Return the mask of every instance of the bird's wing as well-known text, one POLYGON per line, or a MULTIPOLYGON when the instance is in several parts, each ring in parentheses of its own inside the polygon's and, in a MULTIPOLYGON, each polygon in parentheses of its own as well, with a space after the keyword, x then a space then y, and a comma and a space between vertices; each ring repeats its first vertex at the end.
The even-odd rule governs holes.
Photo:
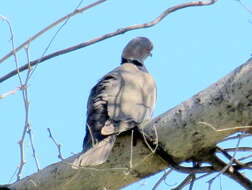
POLYGON ((83 146, 83 147, 84 152, 105 138, 107 137, 101 134, 101 130, 105 125, 107 126, 111 126, 115 123, 111 122, 110 123, 111 119, 108 114, 108 96, 109 96, 108 92, 112 94, 117 87, 116 83, 120 83, 118 78, 117 78, 116 74, 117 73, 112 71, 106 75, 101 79, 98 82, 92 89, 90 93, 87 105, 87 114, 86 131, 86 135, 84 139, 83 146))
POLYGON ((86 135, 83 142, 83 150, 84 154, 82 154, 78 159, 78 165, 82 166, 93 165, 97 165, 105 162, 107 159, 111 151, 115 141, 116 137, 115 135, 107 136, 101 134, 101 131, 104 126, 107 126, 109 128, 115 128, 113 120, 109 117, 107 108, 108 104, 108 99, 109 93, 113 93, 117 88, 117 83, 120 83, 120 79, 116 75, 116 69, 106 75, 100 80, 98 82, 92 89, 88 99, 87 108, 86 135))

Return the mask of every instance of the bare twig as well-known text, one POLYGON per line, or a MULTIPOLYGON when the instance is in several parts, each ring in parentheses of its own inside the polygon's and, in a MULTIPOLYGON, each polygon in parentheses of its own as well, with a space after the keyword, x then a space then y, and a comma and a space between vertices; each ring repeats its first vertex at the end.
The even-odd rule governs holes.
POLYGON ((56 146, 58 150, 58 158, 62 160, 64 160, 64 159, 61 152, 61 147, 62 145, 58 143, 57 142, 56 140, 52 135, 50 128, 47 128, 49 135, 49 139, 50 137, 56 146))
POLYGON ((252 169, 252 161, 245 163, 244 164, 245 167, 242 167, 248 169, 252 169))
POLYGON ((203 166, 193 167, 189 167, 181 166, 174 161, 171 156, 166 153, 165 151, 160 148, 158 148, 156 152, 159 155, 168 163, 171 168, 180 172, 189 174, 192 173, 211 173, 215 171, 217 171, 211 166, 203 166))
POLYGON ((0 19, 4 20, 7 23, 11 37, 10 38, 11 43, 12 55, 14 56, 14 60, 16 67, 16 74, 18 74, 18 76, 20 84, 22 84, 22 80, 20 74, 19 68, 17 55, 16 53, 14 39, 14 35, 12 27, 9 21, 6 17, 0 15, 0 19))
MULTIPOLYGON (((238 170, 234 169, 228 169, 223 173, 232 179, 234 180, 245 188, 245 189, 250 190, 252 189, 252 181, 248 178, 239 172, 238 170)), ((213 155, 209 161, 212 165, 213 163, 214 168, 219 171, 223 170, 227 164, 221 160, 215 155, 213 155)))
POLYGON ((189 174, 178 186, 170 190, 182 190, 187 184, 191 183, 191 182, 193 178, 194 174, 189 174))
POLYGON ((159 137, 158 139, 158 134, 157 130, 156 125, 153 125, 153 127, 155 134, 155 143, 154 141, 155 147, 153 151, 156 152, 156 151, 158 147, 159 137))
MULTIPOLYGON (((238 159, 237 161, 234 157, 234 154, 233 156, 229 155, 226 151, 219 147, 216 147, 216 149, 220 151, 224 156, 230 160, 230 163, 232 159, 234 161, 232 162, 241 167, 242 167, 243 163, 241 163, 238 159)), ((233 151, 237 152, 237 149, 240 147, 233 148, 236 149, 233 151)), ((231 162, 230 165, 232 164, 231 162)))
MULTIPOLYGON (((22 92, 23 92, 23 98, 25 105, 25 109, 26 117, 25 121, 27 126, 27 133, 28 133, 31 145, 33 158, 34 158, 37 169, 38 172, 40 170, 39 163, 37 158, 36 153, 33 142, 31 130, 31 126, 29 122, 29 107, 28 92, 26 87, 22 92)), ((27 72, 25 81, 24 85, 27 86, 28 86, 28 82, 30 77, 31 72, 31 68, 29 65, 29 70, 27 72)), ((28 63, 30 63, 29 48, 28 46, 25 46, 25 51, 28 63)))
POLYGON ((220 190, 222 190, 222 184, 221 175, 219 178, 220 190))
MULTIPOLYGON (((33 141, 31 133, 31 126, 29 122, 29 106, 30 104, 28 96, 28 84, 30 76, 31 70, 29 55, 29 50, 27 45, 25 48, 28 64, 28 70, 26 76, 25 81, 23 84, 21 77, 19 76, 22 93, 23 100, 25 109, 25 123, 21 139, 19 142, 21 155, 21 159, 18 173, 17 174, 17 180, 20 180, 21 174, 23 167, 24 163, 24 154, 23 145, 25 137, 26 131, 29 135, 29 137, 32 149, 33 155, 36 165, 38 172, 39 170, 39 165, 35 150, 33 141)), ((17 67, 17 64, 16 65, 17 67)))
MULTIPOLYGON (((212 178, 208 181, 209 185, 209 188, 211 188, 211 185, 214 180, 222 174, 226 172, 228 170, 232 168, 233 171, 232 165, 234 162, 238 147, 239 147, 241 139, 241 138, 242 137, 238 138, 238 141, 236 147, 236 151, 234 152, 232 157, 230 158, 228 154, 224 151, 222 151, 226 157, 228 157, 230 160, 228 164, 214 177, 212 178)), ((223 149, 218 148, 221 150, 223 149)))
POLYGON ((153 125, 153 127, 155 134, 155 141, 154 142, 155 146, 153 149, 152 147, 149 143, 147 139, 146 140, 146 136, 143 129, 142 128, 142 133, 141 133, 143 137, 144 141, 147 146, 151 151, 153 154, 155 153, 158 147, 158 143, 159 139, 158 141, 158 135, 157 130, 155 125, 153 125))
POLYGON ((196 178, 196 175, 194 174, 192 174, 191 180, 189 188, 189 190, 192 190, 193 188, 194 183, 196 178))
POLYGON ((16 53, 15 52, 19 51, 20 49, 24 47, 28 44, 29 44, 44 33, 51 29, 52 28, 56 26, 62 22, 70 18, 71 17, 76 16, 74 15, 79 14, 93 7, 106 1, 108 0, 99 0, 84 7, 79 9, 75 9, 74 11, 63 17, 54 22, 48 26, 37 33, 31 37, 26 41, 16 48, 15 48, 10 52, 0 59, 0 63, 1 63, 12 55, 16 53))
POLYGON ((94 147, 95 143, 94 136, 93 138, 93 133, 91 129, 91 128, 87 122, 86 125, 88 127, 89 133, 91 137, 92 147, 94 147))
POLYGON ((0 99, 6 98, 7 96, 15 94, 18 90, 20 90, 21 87, 17 87, 16 89, 12 90, 9 91, 0 95, 0 99))
POLYGON ((211 180, 209 181, 208 182, 208 190, 211 190, 212 184, 214 181, 215 180, 211 180))
MULTIPOLYGON (((16 71, 18 75, 21 88, 20 86, 16 89, 1 95, 1 99, 11 94, 13 94, 18 90, 22 89, 22 94, 25 110, 25 124, 21 139, 20 139, 19 143, 20 149, 20 155, 21 159, 19 167, 17 174, 17 180, 20 180, 23 167, 25 163, 24 158, 24 149, 23 145, 25 137, 26 131, 29 135, 30 143, 32 148, 33 156, 34 157, 37 169, 39 172, 39 165, 35 150, 31 132, 31 126, 29 122, 29 105, 28 92, 27 90, 28 86, 28 82, 31 77, 32 72, 29 55, 28 47, 30 42, 36 38, 44 32, 48 30, 62 21, 66 19, 66 21, 59 29, 55 34, 48 45, 44 52, 42 56, 44 55, 60 30, 66 23, 69 19, 72 16, 94 6, 98 3, 104 1, 97 1, 97 2, 85 7, 80 10, 76 10, 82 2, 84 0, 81 0, 81 1, 78 6, 74 11, 74 12, 61 19, 57 21, 40 32, 27 41, 17 48, 15 48, 14 43, 14 37, 12 28, 10 23, 6 17, 0 16, 0 19, 5 20, 8 25, 10 31, 11 39, 12 50, 8 56, 3 59, 10 57, 9 56, 13 55, 16 67, 16 71), (27 72, 25 81, 23 84, 22 77, 21 79, 16 52, 22 48, 24 47, 26 53, 28 65, 27 66, 28 71, 27 72)), ((59 155, 62 159, 61 153, 60 155, 59 155)))
POLYGON ((134 130, 132 130, 131 133, 131 141, 130 154, 130 159, 129 166, 131 170, 133 167, 132 161, 133 157, 133 142, 134 134, 134 130))
POLYGON ((145 134, 143 132, 142 135, 145 143, 149 149, 154 155, 155 152, 155 148, 153 149, 146 138, 145 134))
POLYGON ((17 173, 17 180, 20 180, 21 179, 21 175, 23 167, 25 163, 24 156, 24 147, 23 145, 25 137, 27 131, 28 123, 27 125, 27 121, 26 119, 25 124, 22 134, 20 141, 18 142, 20 147, 20 162, 19 169, 17 173))
MULTIPOLYGON (((37 171, 39 171, 40 170, 39 163, 37 158, 35 149, 32 136, 31 129, 32 131, 31 126, 29 122, 29 104, 27 88, 25 88, 23 92, 24 92, 23 95, 23 99, 25 104, 26 112, 26 119, 27 129, 27 133, 28 133, 31 146, 34 160, 35 160, 36 168, 37 166, 37 171)), ((30 66, 28 71, 27 72, 26 78, 25 80, 25 84, 23 85, 28 86, 28 81, 30 77, 31 71, 31 67, 30 66)), ((30 63, 29 50, 28 46, 26 46, 25 49, 26 54, 28 63, 30 63)))
POLYGON ((252 135, 250 134, 239 134, 234 136, 228 137, 226 138, 219 142, 223 142, 235 139, 240 138, 251 137, 252 135))
MULTIPOLYGON (((2 16, 0 16, 0 19, 5 20, 8 25, 11 37, 10 39, 13 53, 15 65, 16 65, 16 69, 18 76, 20 84, 20 88, 22 91, 23 98, 25 107, 25 111, 26 115, 25 119, 25 123, 21 138, 18 143, 19 143, 20 151, 20 163, 18 167, 17 176, 17 180, 20 180, 22 171, 23 168, 25 163, 24 154, 24 150, 23 145, 25 136, 29 125, 28 120, 28 99, 26 99, 27 97, 27 87, 26 83, 25 86, 22 81, 22 79, 20 75, 18 63, 18 59, 16 54, 14 42, 14 34, 11 25, 9 21, 6 17, 2 16)), ((28 66, 29 64, 29 59, 28 61, 28 66)))
POLYGON ((152 189, 152 190, 156 190, 159 185, 160 185, 162 181, 164 181, 169 174, 174 170, 170 169, 168 171, 164 170, 164 174, 163 175, 155 184, 152 189))
POLYGON ((192 188, 191 183, 195 183, 194 182, 206 177, 213 174, 215 172, 214 171, 207 173, 200 176, 196 178, 196 175, 194 179, 191 180, 194 180, 189 183, 185 184, 185 186, 189 184, 190 184, 190 185, 189 190, 192 190, 190 188, 192 188))
POLYGON ((195 177, 195 181, 199 180, 203 178, 213 174, 213 172, 211 173, 207 173, 200 176, 196 178, 195 177))
MULTIPOLYGON (((190 173, 177 187, 172 189, 173 190, 182 190, 186 185, 190 184, 189 189, 190 190, 192 190, 194 183, 196 179, 195 173, 193 172, 194 173, 190 173)), ((200 167, 200 163, 194 162, 193 161, 193 166, 194 168, 199 167, 200 167)))
POLYGON ((242 2, 244 1, 238 0, 237 0, 244 9, 251 14, 252 14, 252 10, 246 5, 244 5, 246 4, 242 2))
POLYGON ((252 151, 252 147, 239 147, 237 148, 227 148, 223 149, 224 151, 229 152, 235 152, 233 151, 242 152, 251 152, 252 151))
MULTIPOLYGON (((71 16, 67 17, 69 18, 66 18, 65 22, 62 24, 54 34, 50 41, 49 42, 41 56, 41 58, 46 54, 54 40, 55 40, 58 34, 62 29, 68 22, 70 20, 71 16)), ((84 0, 81 0, 76 7, 73 12, 74 13, 81 5, 84 0)), ((35 71, 38 65, 35 65, 35 66, 30 75, 30 79, 31 77, 35 71)))
POLYGON ((14 177, 14 175, 15 177, 19 169, 19 167, 16 167, 16 168, 13 174, 10 178, 8 182, 10 184, 12 180, 14 177))
POLYGON ((31 132, 31 128, 29 124, 28 127, 27 132, 29 136, 30 142, 32 149, 32 151, 35 162, 37 169, 38 172, 40 169, 39 164, 36 154, 36 152, 34 146, 31 132))
MULTIPOLYGON (((109 38, 134 30, 152 27, 159 23, 162 20, 168 15, 171 13, 181 9, 188 8, 186 7, 205 6, 210 5, 215 3, 218 0, 210 0, 206 1, 199 1, 189 2, 177 5, 167 9, 156 18, 153 20, 147 23, 134 25, 119 29, 113 32, 105 34, 99 37, 90 40, 65 49, 63 49, 47 55, 41 58, 35 60, 30 63, 32 67, 33 66, 54 57, 68 53, 91 45, 109 38)), ((14 70, 0 78, 0 83, 12 77, 17 74, 17 70, 14 70)), ((29 65, 25 64, 19 68, 20 73, 21 72, 27 69, 29 65)))
POLYGON ((252 157, 252 154, 248 155, 247 155, 240 158, 237 160, 241 161, 252 157))
MULTIPOLYGON (((191 182, 190 179, 189 181, 190 177, 194 174, 189 174, 185 179, 184 181, 188 183, 185 183, 183 187, 184 187, 189 184, 190 184, 189 190, 193 190, 192 189, 194 182, 199 180, 212 174, 214 173, 212 172, 208 173, 207 173, 200 176, 196 178, 195 173, 193 178, 192 176, 191 182)), ((178 185, 175 189, 171 189, 174 190, 177 188, 179 188, 179 187, 178 185)))

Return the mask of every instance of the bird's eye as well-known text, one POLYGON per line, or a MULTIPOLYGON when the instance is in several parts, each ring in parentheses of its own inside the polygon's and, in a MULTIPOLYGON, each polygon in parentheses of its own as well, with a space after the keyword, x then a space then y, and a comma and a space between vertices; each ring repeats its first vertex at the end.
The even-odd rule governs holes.
POLYGON ((148 48, 145 49, 150 52, 151 50, 152 52, 152 47, 148 48))

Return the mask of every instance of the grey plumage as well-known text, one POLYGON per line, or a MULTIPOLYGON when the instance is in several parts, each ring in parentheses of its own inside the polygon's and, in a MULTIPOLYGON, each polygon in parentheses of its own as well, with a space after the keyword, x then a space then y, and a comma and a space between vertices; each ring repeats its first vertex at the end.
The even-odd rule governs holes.
POLYGON ((84 157, 82 159, 82 165, 95 165, 100 164, 106 161, 113 146, 117 135, 124 131, 130 130, 145 121, 151 119, 156 100, 156 87, 155 82, 143 64, 145 59, 150 55, 153 48, 153 46, 149 39, 142 37, 137 37, 130 41, 123 50, 122 57, 122 61, 121 65, 110 72, 100 79, 96 85, 92 89, 88 100, 87 109, 86 135, 83 144, 84 157))

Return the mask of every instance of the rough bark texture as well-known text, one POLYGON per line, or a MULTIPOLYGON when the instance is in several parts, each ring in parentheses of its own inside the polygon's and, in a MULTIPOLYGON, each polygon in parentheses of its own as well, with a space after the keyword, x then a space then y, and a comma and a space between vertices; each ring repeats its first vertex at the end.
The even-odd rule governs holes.
POLYGON ((117 139, 117 140, 110 156, 107 162, 95 167, 84 167, 76 169, 72 164, 78 157, 78 155, 72 156, 64 161, 53 164, 45 168, 38 173, 33 174, 10 186, 10 189, 25 190, 75 190, 105 190, 103 189, 115 190, 132 183, 166 168, 167 164, 157 155, 150 152, 146 147, 142 141, 138 140, 136 146, 133 147, 133 152, 132 167, 130 170, 131 139, 131 135, 125 135, 117 139))
POLYGON ((200 156, 204 155, 205 151, 214 147, 216 143, 217 143, 225 137, 237 131, 251 131, 252 119, 252 58, 244 64, 235 69, 235 70, 206 89, 193 96, 193 97, 172 109, 169 110, 153 120, 148 124, 144 126, 144 132, 153 139, 155 139, 155 135, 153 126, 155 126, 158 134, 158 141, 161 147, 178 161, 183 161, 192 158, 197 158, 200 156))
MULTIPOLYGON (((202 155, 208 150, 214 147, 220 141, 227 136, 238 131, 247 131, 252 130, 248 127, 241 127, 252 125, 252 58, 246 63, 239 67, 225 77, 181 104, 161 115, 142 127, 144 132, 150 139, 156 140, 155 134, 157 131, 159 145, 177 161, 184 161, 190 159, 202 159, 202 155)), ((64 161, 53 164, 44 169, 39 172, 11 185, 10 188, 20 190, 41 189, 54 190, 61 189, 65 190, 102 189, 117 189, 157 172, 167 167, 167 165, 157 154, 152 154, 142 141, 138 140, 137 145, 133 147, 133 154, 132 167, 130 170, 131 137, 128 133, 118 138, 108 161, 101 165, 90 168, 86 167, 84 168, 76 169, 71 165, 78 156, 74 156, 64 161)))

